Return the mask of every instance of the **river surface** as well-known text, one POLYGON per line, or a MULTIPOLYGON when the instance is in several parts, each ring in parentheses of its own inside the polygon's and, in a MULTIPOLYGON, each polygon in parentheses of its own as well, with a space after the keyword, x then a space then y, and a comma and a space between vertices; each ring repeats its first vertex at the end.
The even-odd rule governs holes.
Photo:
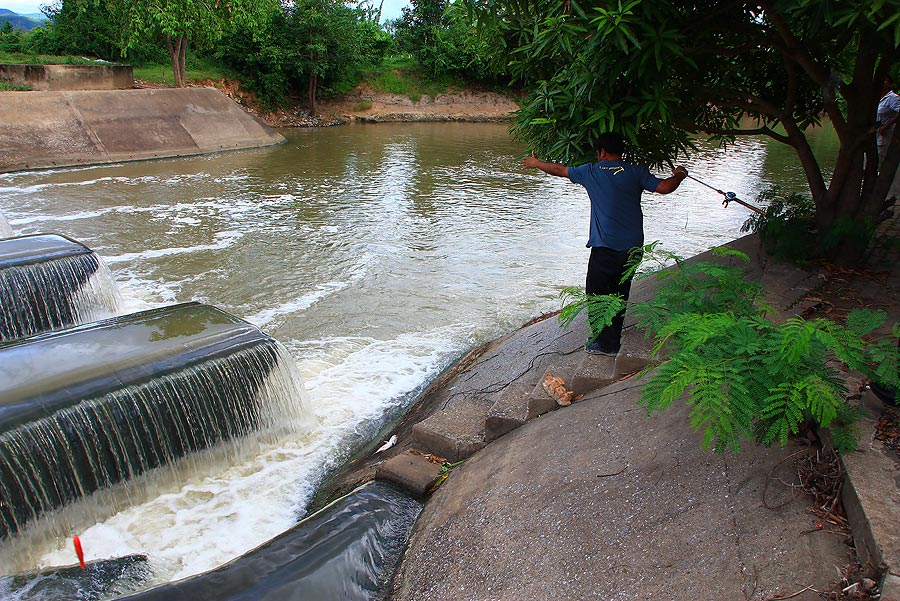
MULTIPOLYGON (((519 166, 527 149, 508 137, 504 124, 366 124, 281 131, 288 143, 275 147, 188 158, 0 175, 0 209, 17 235, 51 231, 73 237, 99 253, 110 267, 130 312, 192 299, 209 303, 248 320, 283 343, 297 361, 315 411, 316 427, 238 465, 215 462, 161 487, 98 523, 84 523, 80 535, 88 559, 148 552, 161 582, 181 578, 221 565, 280 533, 301 517, 320 480, 408 405, 431 380, 465 351, 558 307, 561 288, 583 284, 587 258, 588 202, 582 187, 519 166)), ((675 194, 644 196, 646 239, 687 257, 738 237, 749 212, 735 203, 726 209, 716 193, 688 179, 675 194)), ((806 187, 792 153, 764 139, 748 138, 724 151, 705 148, 686 165, 693 176, 751 202, 759 191, 777 182, 794 191, 806 187)), ((0 573, 76 562, 66 541, 35 541, 26 552, 5 558, 0 573)), ((834 156, 833 136, 827 131, 816 142, 821 156, 834 156)))

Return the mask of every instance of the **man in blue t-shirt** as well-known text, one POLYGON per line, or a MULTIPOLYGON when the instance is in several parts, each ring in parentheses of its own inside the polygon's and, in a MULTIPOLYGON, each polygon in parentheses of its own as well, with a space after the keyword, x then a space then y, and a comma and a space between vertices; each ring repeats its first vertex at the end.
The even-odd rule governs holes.
MULTIPOLYGON (((587 294, 619 294, 627 301, 631 285, 631 278, 622 281, 630 249, 643 246, 643 216, 640 205, 642 192, 647 191, 667 194, 675 190, 687 176, 687 170, 680 166, 673 169, 673 176, 663 180, 653 176, 646 167, 625 163, 621 159, 624 148, 624 139, 614 132, 599 135, 595 146, 598 162, 571 167, 539 160, 533 154, 523 160, 523 167, 536 168, 553 176, 568 177, 572 182, 585 186, 590 199, 590 231, 587 247, 591 248, 585 288, 587 294)), ((585 349, 588 353, 614 356, 619 352, 624 310, 614 318, 612 324, 597 332, 592 331, 585 349)))

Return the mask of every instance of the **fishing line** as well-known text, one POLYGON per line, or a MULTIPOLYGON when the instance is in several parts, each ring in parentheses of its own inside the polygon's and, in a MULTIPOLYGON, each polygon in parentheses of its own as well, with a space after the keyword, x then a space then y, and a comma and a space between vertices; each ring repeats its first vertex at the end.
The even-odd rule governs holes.
MULTIPOLYGON (((730 202, 735 202, 761 215, 765 215, 765 211, 742 200, 737 197, 736 193, 732 192, 726 192, 702 181, 699 179, 686 173, 686 177, 720 194, 724 197, 723 205, 727 208, 730 202)), ((670 166, 674 171, 674 166, 671 160, 666 160, 670 166)))

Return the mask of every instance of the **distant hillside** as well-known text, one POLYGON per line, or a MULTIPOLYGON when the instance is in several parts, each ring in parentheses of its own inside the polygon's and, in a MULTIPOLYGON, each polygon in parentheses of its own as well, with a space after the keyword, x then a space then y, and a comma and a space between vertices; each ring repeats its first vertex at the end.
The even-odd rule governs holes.
POLYGON ((10 23, 13 28, 28 31, 43 24, 44 20, 28 16, 20 15, 10 10, 0 8, 0 27, 3 27, 6 22, 10 23))

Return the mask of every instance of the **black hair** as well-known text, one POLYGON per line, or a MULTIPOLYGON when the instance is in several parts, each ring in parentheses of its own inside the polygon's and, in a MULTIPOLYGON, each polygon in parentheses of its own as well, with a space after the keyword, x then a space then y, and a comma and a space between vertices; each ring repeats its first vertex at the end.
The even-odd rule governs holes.
POLYGON ((624 152, 625 144, 624 138, 619 133, 609 132, 598 135, 595 144, 595 149, 598 153, 602 150, 605 150, 609 153, 615 155, 620 155, 624 152))

